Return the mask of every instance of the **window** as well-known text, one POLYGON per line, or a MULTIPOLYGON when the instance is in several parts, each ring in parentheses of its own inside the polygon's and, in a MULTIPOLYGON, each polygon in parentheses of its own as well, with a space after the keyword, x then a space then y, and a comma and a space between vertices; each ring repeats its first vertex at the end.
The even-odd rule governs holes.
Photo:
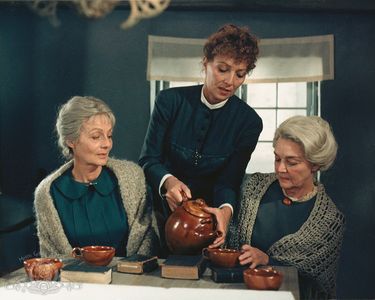
MULTIPOLYGON (((259 138, 258 143, 246 171, 247 173, 262 172, 274 172, 273 162, 274 160, 272 142, 274 133, 277 127, 286 119, 294 115, 319 115, 319 82, 289 82, 287 83, 258 83, 244 84, 237 90, 236 94, 253 108, 255 109, 263 121, 263 130, 259 138)), ((199 82, 152 81, 151 82, 151 111, 155 97, 158 92, 166 88, 199 84, 199 82)))
POLYGON ((274 161, 272 141, 274 133, 277 127, 286 119, 294 115, 319 115, 319 83, 289 82, 291 83, 270 83, 252 84, 245 86, 247 90, 243 98, 250 106, 254 108, 263 120, 263 130, 259 138, 257 146, 252 155, 251 161, 246 170, 247 173, 262 172, 274 172, 273 159, 274 161))

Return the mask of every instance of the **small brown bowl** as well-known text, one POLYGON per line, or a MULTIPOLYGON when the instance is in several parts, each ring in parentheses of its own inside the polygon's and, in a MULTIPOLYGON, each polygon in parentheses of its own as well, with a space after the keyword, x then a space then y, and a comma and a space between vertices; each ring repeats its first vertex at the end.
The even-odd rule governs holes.
POLYGON ((77 247, 73 248, 72 252, 72 256, 76 258, 82 259, 84 261, 89 264, 100 266, 105 266, 109 264, 112 260, 115 254, 115 248, 107 246, 86 246, 81 248, 77 247))
POLYGON ((204 258, 209 259, 214 266, 226 268, 231 268, 235 267, 239 265, 239 262, 238 257, 243 253, 239 250, 232 249, 210 248, 205 248, 202 250, 202 254, 204 258))
POLYGON ((56 258, 31 258, 33 259, 28 259, 24 261, 24 266, 26 273, 30 280, 39 281, 37 280, 46 281, 56 281, 59 275, 59 270, 62 268, 63 264, 61 260, 56 258))
POLYGON ((258 269, 248 269, 244 270, 243 275, 244 280, 245 284, 249 289, 264 290, 278 290, 282 283, 283 277, 282 273, 272 268, 262 268, 258 269))

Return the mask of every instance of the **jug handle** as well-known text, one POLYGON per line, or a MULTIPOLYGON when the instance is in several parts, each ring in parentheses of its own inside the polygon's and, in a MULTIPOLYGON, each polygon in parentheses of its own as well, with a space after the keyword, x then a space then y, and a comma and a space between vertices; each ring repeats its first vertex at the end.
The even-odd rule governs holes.
POLYGON ((185 192, 183 191, 180 192, 182 197, 182 201, 177 203, 177 206, 181 206, 183 203, 188 201, 189 200, 185 192))
POLYGON ((223 232, 221 231, 214 231, 210 233, 209 236, 212 237, 217 238, 222 236, 223 234, 223 232))
POLYGON ((82 259, 82 249, 80 247, 77 247, 73 248, 71 253, 74 258, 78 258, 82 259))
POLYGON ((206 259, 209 259, 208 252, 209 252, 209 248, 205 247, 207 248, 203 248, 202 251, 202 257, 206 259))
POLYGON ((219 230, 217 230, 216 232, 215 230, 216 238, 223 236, 223 232, 219 230))
POLYGON ((208 224, 212 223, 212 220, 209 218, 205 218, 201 220, 200 219, 200 224, 208 224))

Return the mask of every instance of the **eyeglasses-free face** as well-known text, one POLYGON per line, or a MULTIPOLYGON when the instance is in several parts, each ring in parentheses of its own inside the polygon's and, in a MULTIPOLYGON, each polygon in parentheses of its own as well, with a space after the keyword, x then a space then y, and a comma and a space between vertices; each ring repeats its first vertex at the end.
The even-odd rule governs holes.
POLYGON ((74 165, 89 166, 104 166, 107 162, 111 150, 113 145, 112 138, 112 132, 113 128, 110 119, 105 114, 101 114, 97 115, 94 115, 82 124, 81 132, 79 138, 75 141, 68 142, 68 146, 72 148, 74 161, 74 165))
POLYGON ((247 64, 244 62, 237 63, 233 58, 225 56, 217 55, 212 61, 208 61, 205 58, 203 62, 206 74, 203 90, 204 95, 209 103, 214 104, 224 101, 234 94, 238 88, 242 85, 245 79, 247 74, 246 70, 247 64))
POLYGON ((301 146, 297 143, 287 139, 279 138, 276 143, 274 148, 275 160, 274 166, 276 175, 281 187, 286 191, 288 195, 297 197, 305 195, 313 189, 314 175, 316 167, 306 160, 304 152, 301 146))

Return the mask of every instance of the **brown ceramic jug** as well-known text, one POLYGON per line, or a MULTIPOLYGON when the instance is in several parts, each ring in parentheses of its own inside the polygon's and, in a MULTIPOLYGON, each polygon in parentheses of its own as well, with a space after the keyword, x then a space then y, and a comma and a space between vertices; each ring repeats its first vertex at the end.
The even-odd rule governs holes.
POLYGON ((58 279, 60 269, 62 268, 63 264, 61 260, 56 258, 32 258, 24 261, 24 267, 27 274, 30 280, 55 281, 58 279))
POLYGON ((211 244, 220 234, 216 230, 216 221, 213 215, 208 213, 203 210, 204 207, 208 207, 203 199, 197 198, 199 199, 193 200, 183 201, 181 206, 178 206, 175 210, 168 218, 165 227, 165 236, 167 245, 172 254, 189 255, 194 255, 201 254, 202 249, 211 244))

